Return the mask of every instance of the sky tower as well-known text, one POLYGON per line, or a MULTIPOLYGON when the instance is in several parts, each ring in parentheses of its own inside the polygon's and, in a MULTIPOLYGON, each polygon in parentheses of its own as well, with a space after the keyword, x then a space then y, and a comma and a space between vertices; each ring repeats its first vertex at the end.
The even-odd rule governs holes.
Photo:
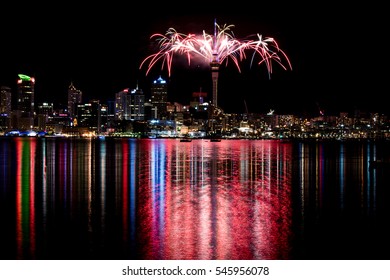
POLYGON ((213 107, 218 107, 218 83, 219 69, 222 62, 230 60, 237 68, 241 72, 239 63, 247 57, 246 52, 251 52, 251 57, 250 66, 255 62, 255 57, 259 55, 260 61, 256 64, 265 64, 269 75, 272 71, 272 62, 274 61, 284 69, 291 68, 290 62, 286 54, 279 47, 276 41, 272 38, 268 37, 264 37, 258 33, 251 39, 247 37, 244 41, 236 39, 231 29, 234 25, 223 25, 222 27, 217 24, 216 19, 214 19, 214 33, 211 35, 205 32, 200 36, 191 33, 187 35, 178 32, 173 28, 169 28, 165 34, 156 33, 151 36, 158 41, 159 49, 157 52, 146 57, 141 63, 140 68, 146 63, 148 66, 147 75, 151 69, 158 61, 162 62, 162 67, 166 65, 170 77, 174 55, 186 55, 189 64, 193 55, 202 57, 210 65, 212 76, 213 90, 212 103, 213 107), (287 66, 283 65, 282 58, 286 59, 287 66))
POLYGON ((220 64, 218 55, 217 50, 217 42, 216 38, 217 34, 217 27, 216 18, 214 21, 214 27, 213 48, 213 58, 211 62, 210 63, 212 78, 212 95, 213 99, 212 102, 215 107, 219 106, 218 105, 217 103, 218 87, 218 80, 220 64))

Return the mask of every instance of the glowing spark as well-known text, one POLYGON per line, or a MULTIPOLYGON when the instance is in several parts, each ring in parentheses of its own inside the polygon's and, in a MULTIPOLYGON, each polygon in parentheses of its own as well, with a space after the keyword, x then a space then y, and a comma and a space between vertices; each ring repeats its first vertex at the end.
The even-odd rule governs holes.
POLYGON ((241 73, 240 64, 247 56, 247 52, 252 52, 250 64, 252 66, 258 56, 259 58, 258 64, 265 64, 270 75, 272 72, 272 62, 277 62, 285 71, 288 68, 292 69, 291 63, 285 52, 280 49, 276 41, 272 38, 268 37, 264 38, 259 33, 254 36, 248 36, 248 39, 242 40, 236 39, 231 29, 235 25, 229 25, 219 26, 214 20, 214 34, 211 35, 203 31, 202 35, 188 34, 179 33, 173 28, 169 28, 165 35, 157 33, 152 35, 150 39, 155 38, 159 46, 159 51, 153 54, 148 56, 141 62, 140 69, 146 64, 148 65, 146 76, 154 66, 161 61, 161 69, 167 66, 168 75, 171 76, 172 63, 175 55, 182 55, 186 56, 189 66, 192 59, 197 56, 203 58, 205 62, 215 65, 219 65, 224 62, 226 66, 230 59, 241 73))

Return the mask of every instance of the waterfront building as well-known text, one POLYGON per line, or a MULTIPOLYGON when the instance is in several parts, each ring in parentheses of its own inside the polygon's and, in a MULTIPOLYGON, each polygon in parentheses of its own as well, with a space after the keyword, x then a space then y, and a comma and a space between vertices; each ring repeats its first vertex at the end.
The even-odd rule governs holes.
POLYGON ((54 107, 53 103, 43 102, 45 103, 38 104, 37 113, 37 129, 40 131, 45 131, 46 129, 46 124, 48 123, 49 117, 53 117, 54 107))
POLYGON ((142 89, 138 88, 138 84, 136 88, 137 89, 132 90, 126 94, 125 119, 127 120, 131 120, 136 121, 145 120, 145 113, 144 108, 145 100, 145 96, 143 93, 142 89))
POLYGON ((151 102, 153 106, 157 109, 157 119, 164 120, 162 119, 167 119, 167 101, 168 87, 167 83, 163 78, 162 80, 161 76, 156 80, 154 80, 152 85, 151 88, 151 102))
POLYGON ((101 105, 99 100, 93 99, 88 103, 82 104, 78 104, 77 107, 77 118, 75 122, 74 121, 74 126, 82 127, 87 128, 91 131, 94 131, 100 133, 101 115, 100 108, 101 110, 101 105))
POLYGON ((14 125, 17 129, 24 130, 31 130, 34 126, 34 117, 35 113, 34 108, 35 107, 34 102, 35 78, 22 74, 18 74, 19 79, 17 81, 17 109, 14 115, 14 125))
POLYGON ((145 120, 145 96, 143 93, 142 89, 138 88, 138 84, 136 89, 131 90, 127 88, 115 94, 115 120, 138 121, 145 120))
POLYGON ((0 91, 0 131, 4 131, 9 128, 10 124, 11 113, 12 107, 11 109, 12 99, 11 88, 10 88, 6 86, 1 86, 0 91))

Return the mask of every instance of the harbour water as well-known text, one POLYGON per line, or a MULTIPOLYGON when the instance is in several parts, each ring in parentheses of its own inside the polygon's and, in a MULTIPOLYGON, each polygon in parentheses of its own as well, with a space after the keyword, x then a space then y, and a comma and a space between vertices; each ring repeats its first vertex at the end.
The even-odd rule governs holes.
POLYGON ((61 260, 97 259, 110 260, 290 260, 389 259, 390 242, 388 224, 390 216, 390 168, 370 165, 373 160, 390 158, 389 142, 383 141, 310 141, 252 140, 224 140, 215 143, 203 138, 184 143, 176 139, 147 139, 115 138, 97 139, 13 137, 1 137, 0 142, 0 258, 10 260, 18 259, 61 260))

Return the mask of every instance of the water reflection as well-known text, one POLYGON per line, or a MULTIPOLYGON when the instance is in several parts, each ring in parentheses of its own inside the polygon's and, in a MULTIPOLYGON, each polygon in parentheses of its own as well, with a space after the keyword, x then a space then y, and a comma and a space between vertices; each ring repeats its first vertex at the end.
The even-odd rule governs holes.
POLYGON ((86 139, 24 138, 0 138, 1 211, 0 216, 3 230, 0 236, 3 249, 0 256, 4 259, 263 259, 378 258, 374 251, 379 245, 386 249, 389 244, 381 239, 388 232, 381 221, 389 213, 385 198, 388 191, 382 187, 388 183, 381 170, 369 169, 370 161, 386 154, 386 145, 368 142, 354 143, 332 142, 301 142, 230 140, 219 142, 196 140, 187 143, 172 139, 86 139), (355 248, 355 238, 359 238, 359 249, 355 248))
POLYGON ((16 160, 17 164, 16 173, 16 236, 17 258, 22 260, 25 256, 33 258, 35 257, 36 242, 35 237, 36 234, 35 229, 35 188, 34 179, 35 157, 35 152, 36 142, 35 139, 30 141, 16 141, 16 160))
POLYGON ((141 257, 149 259, 222 259, 285 258, 288 254, 288 240, 291 218, 290 194, 291 168, 288 164, 291 147, 275 145, 265 142, 261 145, 236 142, 213 143, 205 141, 195 141, 189 145, 175 141, 154 140, 140 144, 143 151, 149 151, 150 155, 141 155, 151 159, 143 164, 137 163, 138 173, 142 178, 138 185, 139 198, 137 204, 139 224, 138 239, 141 243, 141 257))
POLYGON ((386 200, 378 206, 377 196, 384 191, 383 187, 388 184, 389 177, 385 175, 386 169, 379 168, 375 169, 370 168, 370 162, 378 157, 388 158, 388 143, 363 142, 353 143, 330 143, 324 142, 322 143, 299 143, 297 149, 299 177, 298 181, 300 201, 299 207, 300 211, 299 220, 300 245, 295 247, 295 258, 300 258, 331 259, 375 259, 388 258, 386 252, 390 248, 387 239, 382 239, 383 234, 390 232, 384 228, 385 221, 381 216, 389 211, 386 200), (379 174, 382 182, 376 181, 379 174))

